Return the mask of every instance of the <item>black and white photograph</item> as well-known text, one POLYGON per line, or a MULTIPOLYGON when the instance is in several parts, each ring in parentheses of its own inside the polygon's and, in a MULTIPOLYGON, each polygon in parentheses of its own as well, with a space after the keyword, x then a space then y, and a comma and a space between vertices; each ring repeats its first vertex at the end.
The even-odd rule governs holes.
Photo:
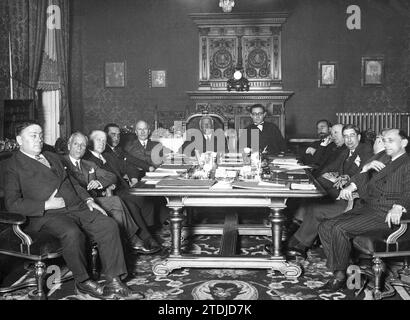
POLYGON ((99 301, 131 300, 150 318, 244 317, 261 319, 289 300, 316 301, 410 301, 410 145, 410 0, 0 0, 0 309, 3 301, 99 301))

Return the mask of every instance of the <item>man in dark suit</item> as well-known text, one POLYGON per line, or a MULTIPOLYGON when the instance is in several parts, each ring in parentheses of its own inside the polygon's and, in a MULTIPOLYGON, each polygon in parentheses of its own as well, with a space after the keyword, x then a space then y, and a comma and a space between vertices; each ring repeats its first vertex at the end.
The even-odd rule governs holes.
POLYGON ((113 196, 112 193, 116 186, 117 178, 113 173, 103 169, 98 166, 93 162, 81 159, 85 153, 88 141, 87 137, 80 132, 76 132, 71 135, 68 141, 68 148, 69 154, 63 156, 62 160, 70 175, 74 177, 83 188, 87 190, 97 203, 117 222, 124 237, 132 249, 134 249, 138 252, 143 242, 136 234, 139 228, 133 220, 129 211, 126 206, 118 196, 113 196))
POLYGON ((252 138, 256 133, 259 139, 258 151, 264 151, 270 154, 276 154, 281 152, 285 152, 287 149, 286 143, 280 131, 275 124, 269 122, 265 122, 265 118, 267 114, 264 106, 260 104, 256 104, 250 107, 250 113, 253 123, 249 125, 246 129, 247 139, 247 147, 251 148, 255 148, 255 142, 252 138))
POLYGON ((319 234, 327 259, 327 265, 334 273, 334 277, 321 288, 334 291, 344 288, 346 281, 346 270, 348 266, 351 250, 351 239, 357 236, 371 231, 390 232, 391 225, 398 225, 403 214, 410 211, 410 156, 406 153, 405 149, 408 144, 408 138, 403 131, 392 129, 383 132, 383 140, 385 147, 385 151, 389 159, 386 162, 385 155, 380 152, 380 158, 370 162, 364 166, 361 173, 352 178, 349 185, 341 191, 339 197, 345 200, 352 200, 353 192, 357 191, 363 203, 362 207, 355 208, 336 218, 324 222, 319 225, 319 234))
POLYGON ((129 141, 124 147, 125 152, 126 151, 135 158, 141 160, 144 164, 143 169, 148 172, 148 171, 153 172, 160 163, 158 160, 160 155, 158 154, 158 159, 153 159, 152 154, 152 150, 156 147, 158 143, 153 141, 149 139, 150 133, 150 129, 148 123, 142 120, 136 123, 135 131, 137 138, 129 141))
MULTIPOLYGON (((44 231, 58 238, 61 242, 64 259, 74 276, 76 289, 78 293, 99 298, 127 298, 132 296, 131 290, 119 278, 127 274, 123 251, 118 227, 114 220, 106 216, 105 212, 75 180, 70 178, 57 155, 47 152, 41 153, 43 145, 43 135, 41 126, 35 123, 27 122, 18 127, 16 140, 20 146, 20 151, 13 155, 6 164, 5 183, 5 203, 7 210, 21 214, 28 217, 27 231, 44 231), (89 278, 86 266, 87 262, 85 248, 86 236, 90 236, 98 245, 102 265, 107 281, 104 287, 89 278)), ((136 294, 139 299, 143 296, 136 294)))
POLYGON ((114 190, 114 194, 119 196, 123 200, 130 212, 134 220, 140 229, 137 236, 143 240, 143 244, 138 250, 134 244, 133 249, 145 254, 151 254, 160 251, 161 247, 153 238, 147 226, 154 226, 154 209, 152 204, 144 198, 132 195, 129 192, 130 187, 133 183, 124 170, 123 167, 116 157, 110 153, 106 153, 103 155, 106 145, 107 137, 105 131, 95 130, 90 134, 89 141, 90 147, 85 154, 83 159, 93 162, 103 169, 115 174, 117 179, 116 189, 114 190))
POLYGON ((131 179, 134 178, 140 179, 144 175, 144 171, 149 171, 149 165, 144 161, 136 158, 123 149, 121 145, 121 133, 120 128, 117 124, 113 123, 109 123, 104 127, 104 131, 107 135, 107 144, 103 154, 110 153, 115 156, 122 165, 125 171, 131 179))
POLYGON ((362 167, 372 156, 372 151, 370 145, 360 143, 360 135, 357 127, 350 125, 346 125, 343 129, 343 135, 347 149, 331 164, 325 170, 325 172, 318 180, 328 193, 328 197, 318 200, 313 203, 305 204, 306 210, 301 226, 289 240, 287 254, 289 256, 299 256, 306 257, 306 251, 312 245, 318 234, 318 226, 323 221, 337 216, 343 213, 349 203, 345 200, 337 200, 341 188, 348 182, 350 178, 359 173, 362 167))
POLYGON ((332 142, 330 133, 331 125, 329 121, 325 119, 323 119, 316 122, 317 134, 319 140, 312 143, 305 149, 301 155, 301 160, 304 164, 317 166, 323 161, 323 157, 318 154, 318 150, 320 147, 325 148, 332 142))

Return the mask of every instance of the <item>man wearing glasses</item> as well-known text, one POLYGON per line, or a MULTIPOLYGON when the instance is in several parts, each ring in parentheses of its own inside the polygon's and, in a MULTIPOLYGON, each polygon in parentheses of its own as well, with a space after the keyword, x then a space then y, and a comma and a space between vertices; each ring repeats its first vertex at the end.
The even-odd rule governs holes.
POLYGON ((276 125, 270 122, 264 122, 267 113, 264 106, 260 104, 256 104, 250 107, 250 113, 253 123, 249 125, 246 129, 247 133, 247 146, 251 148, 255 147, 255 141, 253 141, 258 135, 259 139, 259 146, 258 151, 265 152, 269 154, 276 154, 286 150, 287 148, 286 143, 280 131, 276 125))

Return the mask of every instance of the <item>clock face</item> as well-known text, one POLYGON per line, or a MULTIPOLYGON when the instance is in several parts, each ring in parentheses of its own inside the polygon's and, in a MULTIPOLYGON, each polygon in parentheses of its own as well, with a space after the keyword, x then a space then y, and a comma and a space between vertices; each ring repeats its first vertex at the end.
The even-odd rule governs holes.
POLYGON ((238 70, 236 71, 235 72, 233 76, 235 80, 238 80, 242 78, 242 72, 238 70))

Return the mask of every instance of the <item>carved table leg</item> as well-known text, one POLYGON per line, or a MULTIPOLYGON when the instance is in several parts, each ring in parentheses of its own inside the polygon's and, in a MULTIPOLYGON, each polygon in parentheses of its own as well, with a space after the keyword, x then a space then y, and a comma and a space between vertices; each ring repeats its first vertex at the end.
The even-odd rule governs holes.
POLYGON ((181 256, 181 238, 182 226, 182 222, 184 219, 182 212, 182 208, 178 207, 174 208, 171 208, 170 217, 171 239, 172 237, 172 247, 170 256, 181 256))
POLYGON ((270 208, 271 212, 270 213, 269 218, 271 222, 272 234, 272 241, 271 252, 273 257, 281 257, 282 255, 282 228, 284 220, 284 217, 282 212, 283 208, 270 208))

